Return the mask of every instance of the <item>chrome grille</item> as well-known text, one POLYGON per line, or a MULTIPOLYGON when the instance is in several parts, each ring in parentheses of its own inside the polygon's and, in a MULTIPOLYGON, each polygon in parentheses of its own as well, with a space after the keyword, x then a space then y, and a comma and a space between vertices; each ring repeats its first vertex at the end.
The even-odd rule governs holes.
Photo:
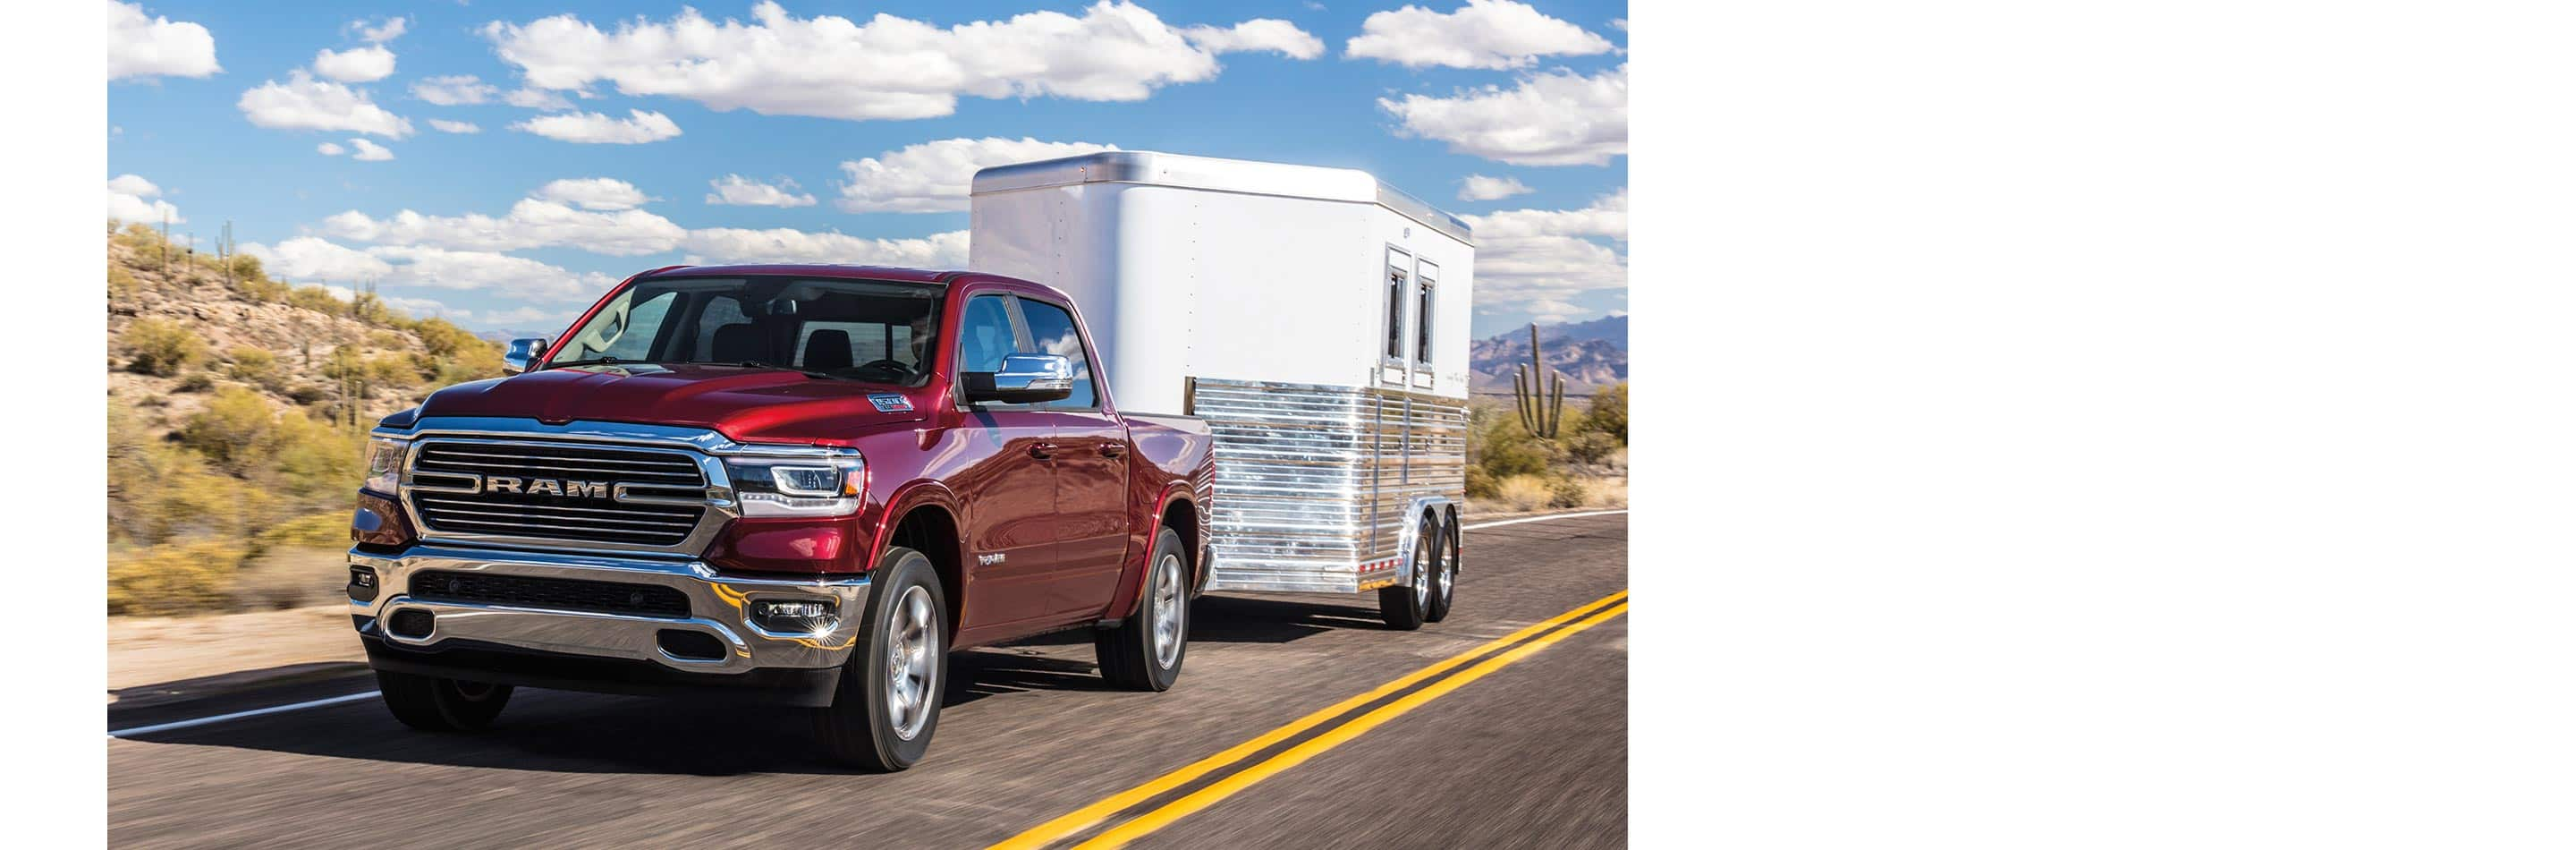
POLYGON ((653 547, 677 546, 688 539, 705 516, 706 477, 694 455, 678 451, 608 447, 569 442, 432 440, 424 441, 412 461, 410 497, 414 511, 431 535, 442 533, 653 547), (497 491, 487 486, 479 492, 441 492, 473 480, 491 480, 499 476, 525 483, 540 480, 598 482, 650 499, 680 501, 686 504, 653 504, 588 495, 497 491))

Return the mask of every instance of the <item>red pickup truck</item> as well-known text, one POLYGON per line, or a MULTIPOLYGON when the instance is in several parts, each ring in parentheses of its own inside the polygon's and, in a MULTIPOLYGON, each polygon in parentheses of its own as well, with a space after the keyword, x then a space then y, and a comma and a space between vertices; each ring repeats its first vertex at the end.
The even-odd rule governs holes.
POLYGON ((1068 629, 1094 629, 1101 673, 1119 687, 1159 691, 1175 682, 1187 648, 1188 604, 1204 583, 1212 462, 1210 429, 1190 416, 1121 414, 1075 303, 1053 288, 997 275, 854 266, 762 265, 658 268, 621 282, 557 340, 515 341, 509 377, 451 386, 376 426, 354 523, 349 587, 353 618, 393 716, 416 729, 459 732, 489 725, 518 686, 651 694, 714 693, 813 707, 820 747, 833 758, 882 770, 901 770, 923 756, 937 724, 950 651, 1068 629))

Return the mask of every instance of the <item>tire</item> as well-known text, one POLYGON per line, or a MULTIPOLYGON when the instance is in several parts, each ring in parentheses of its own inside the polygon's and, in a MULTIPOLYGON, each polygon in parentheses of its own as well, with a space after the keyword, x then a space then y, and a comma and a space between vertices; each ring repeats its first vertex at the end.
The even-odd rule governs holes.
POLYGON ((813 711, 815 734, 828 756, 839 763, 880 772, 902 771, 922 759, 935 732, 948 675, 946 601, 931 560, 915 549, 889 546, 874 570, 863 635, 844 669, 831 706, 813 711))
POLYGON ((1439 566, 1433 573, 1434 583, 1430 596, 1430 604, 1425 616, 1426 621, 1435 623, 1445 620, 1451 611, 1454 600, 1456 578, 1460 568, 1460 533, 1454 518, 1443 516, 1439 522, 1441 532, 1435 539, 1439 541, 1437 557, 1439 566))
POLYGON ((1403 585, 1379 588, 1380 617, 1389 629, 1405 631, 1418 630, 1425 622, 1429 607, 1429 592, 1433 582, 1432 574, 1436 571, 1440 548, 1438 541, 1439 522, 1433 514, 1426 512, 1414 538, 1413 562, 1415 566, 1410 581, 1403 585))
POLYGON ((398 721, 417 730, 433 732, 470 732, 488 727, 505 707, 513 691, 511 686, 466 681, 379 670, 377 674, 381 699, 398 721))
POLYGON ((1115 628, 1099 630, 1094 639, 1102 677, 1118 689, 1159 692, 1169 689, 1176 682, 1186 655, 1192 566, 1184 544, 1176 532, 1167 528, 1157 535, 1140 592, 1136 611, 1115 628))

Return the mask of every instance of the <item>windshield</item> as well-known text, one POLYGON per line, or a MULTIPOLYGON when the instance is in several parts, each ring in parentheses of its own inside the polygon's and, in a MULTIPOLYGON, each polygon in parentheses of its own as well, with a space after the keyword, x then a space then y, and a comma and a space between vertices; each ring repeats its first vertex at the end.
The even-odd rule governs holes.
POLYGON ((699 363, 796 369, 831 377, 918 387, 927 381, 943 288, 937 285, 779 277, 667 278, 641 281, 623 291, 567 336, 548 362, 548 366, 599 362, 672 364, 699 363))

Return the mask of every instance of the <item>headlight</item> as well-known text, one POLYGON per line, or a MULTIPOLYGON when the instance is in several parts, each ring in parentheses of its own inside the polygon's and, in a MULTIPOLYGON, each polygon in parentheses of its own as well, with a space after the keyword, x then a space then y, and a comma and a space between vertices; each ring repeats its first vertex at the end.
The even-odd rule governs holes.
POLYGON ((857 512, 866 486, 864 461, 856 455, 830 458, 790 459, 736 458, 725 461, 745 517, 837 517, 857 512))
POLYGON ((363 488, 385 495, 396 495, 401 466, 408 444, 407 440, 376 437, 369 440, 366 459, 367 471, 363 488))

